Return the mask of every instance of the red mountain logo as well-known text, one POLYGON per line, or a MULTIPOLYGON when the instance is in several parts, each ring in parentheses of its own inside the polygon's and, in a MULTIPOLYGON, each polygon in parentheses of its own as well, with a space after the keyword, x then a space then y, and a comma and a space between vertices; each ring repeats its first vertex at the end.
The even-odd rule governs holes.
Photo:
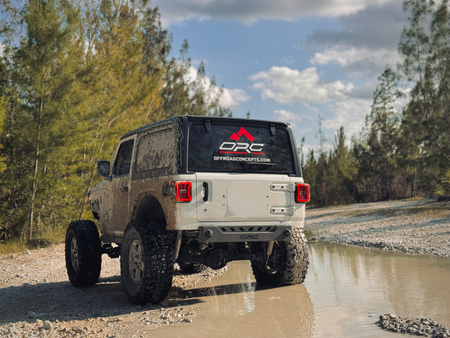
POLYGON ((256 139, 244 128, 242 126, 238 133, 233 133, 229 139, 236 142, 223 142, 219 149, 221 150, 220 153, 245 154, 263 155, 262 149, 265 144, 259 143, 252 143, 256 139), (244 135, 251 143, 240 142, 239 141, 244 135))
POLYGON ((237 134, 235 133, 234 132, 230 138, 231 139, 237 142, 238 142, 241 136, 246 136, 249 141, 252 142, 253 142, 254 138, 247 130, 242 127, 241 128, 237 134))

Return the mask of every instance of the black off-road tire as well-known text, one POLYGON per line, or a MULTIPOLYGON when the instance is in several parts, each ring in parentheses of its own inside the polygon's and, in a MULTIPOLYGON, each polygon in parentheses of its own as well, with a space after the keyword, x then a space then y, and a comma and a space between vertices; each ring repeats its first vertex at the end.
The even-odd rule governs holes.
POLYGON ((67 273, 71 284, 76 287, 83 287, 93 285, 98 281, 101 269, 101 257, 102 253, 101 244, 99 237, 99 233, 94 222, 87 220, 72 221, 67 228, 65 243, 65 257, 67 273))
POLYGON ((149 302, 154 304, 163 300, 168 294, 172 284, 174 259, 173 256, 173 246, 171 241, 165 228, 165 223, 155 220, 135 220, 130 223, 126 229, 121 249, 121 270, 122 282, 130 302, 134 304, 144 305, 149 302))
POLYGON ((181 272, 185 274, 193 274, 200 273, 207 269, 207 266, 204 265, 200 263, 194 262, 196 263, 192 263, 185 265, 183 265, 179 264, 181 272))
POLYGON ((251 261, 252 270, 257 283, 261 285, 276 286, 281 286, 299 284, 303 282, 306 276, 309 262, 308 257, 308 250, 306 238, 300 229, 292 229, 292 240, 288 242, 275 242, 272 254, 269 258, 269 262, 268 267, 266 267, 264 254, 251 261))

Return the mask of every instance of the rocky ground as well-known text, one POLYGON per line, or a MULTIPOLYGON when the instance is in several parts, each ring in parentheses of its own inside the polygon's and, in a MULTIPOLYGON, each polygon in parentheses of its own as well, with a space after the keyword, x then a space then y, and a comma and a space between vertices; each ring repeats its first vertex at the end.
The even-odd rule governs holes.
MULTIPOLYGON (((120 282, 120 271, 119 260, 103 256, 101 277, 98 284, 92 287, 82 288, 75 288, 69 283, 65 268, 64 255, 64 245, 60 244, 49 248, 18 253, 0 257, 0 337, 112 337, 145 337, 147 332, 167 325, 191 325, 196 319, 196 306, 188 300, 176 302, 165 301, 158 305, 136 306, 129 303, 120 282)), ((177 294, 183 289, 195 286, 197 282, 209 279, 224 272, 226 268, 218 271, 208 269, 200 274, 184 275, 176 272, 170 294, 177 294)))
POLYGON ((413 319, 407 318, 403 318, 394 314, 386 314, 380 316, 379 320, 376 324, 383 329, 388 331, 401 333, 418 336, 423 336, 435 338, 446 338, 450 337, 450 330, 446 327, 442 325, 437 323, 431 319, 427 318, 413 319))
POLYGON ((395 252, 403 252, 409 254, 420 254, 450 257, 450 202, 439 202, 433 198, 420 200, 356 204, 348 206, 316 209, 310 209, 306 211, 305 229, 310 240, 317 240, 357 246, 378 248, 395 252))

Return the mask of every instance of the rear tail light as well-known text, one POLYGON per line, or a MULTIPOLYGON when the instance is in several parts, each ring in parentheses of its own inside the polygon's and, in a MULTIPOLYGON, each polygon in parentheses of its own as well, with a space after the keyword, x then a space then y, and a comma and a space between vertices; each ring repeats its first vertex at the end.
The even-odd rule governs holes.
POLYGON ((305 184, 301 183, 303 184, 296 184, 296 202, 299 203, 306 203, 310 201, 310 197, 309 190, 310 187, 309 184, 305 184))
POLYGON ((176 195, 175 197, 177 201, 182 202, 189 202, 192 200, 192 196, 191 192, 192 188, 192 183, 190 182, 175 182, 174 184, 176 188, 176 195))

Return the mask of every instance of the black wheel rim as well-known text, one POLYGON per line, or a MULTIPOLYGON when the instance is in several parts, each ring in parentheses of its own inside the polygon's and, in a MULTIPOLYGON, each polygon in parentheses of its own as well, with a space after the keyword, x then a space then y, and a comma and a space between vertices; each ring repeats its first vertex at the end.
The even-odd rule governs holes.
POLYGON ((130 275, 132 280, 135 284, 139 284, 143 277, 144 272, 143 249, 141 241, 137 239, 135 239, 130 246, 128 263, 130 275))
POLYGON ((76 237, 72 237, 72 238, 70 246, 70 254, 72 267, 74 271, 78 271, 79 262, 78 257, 78 245, 76 237))

